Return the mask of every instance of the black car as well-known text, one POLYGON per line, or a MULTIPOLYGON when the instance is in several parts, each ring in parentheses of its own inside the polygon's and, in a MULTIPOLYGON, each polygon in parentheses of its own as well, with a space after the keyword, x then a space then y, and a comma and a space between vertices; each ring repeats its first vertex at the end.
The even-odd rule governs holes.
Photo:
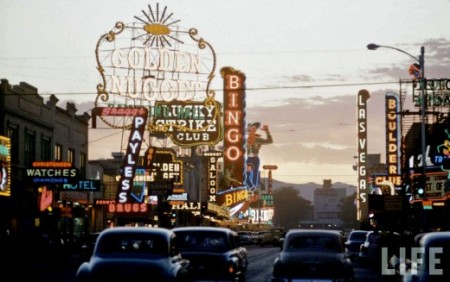
POLYGON ((349 234, 344 244, 345 245, 345 249, 347 254, 351 259, 356 258, 360 255, 359 254, 361 244, 363 244, 366 239, 366 234, 367 236, 368 231, 364 230, 354 230, 349 233, 349 234))
POLYGON ((340 231, 326 230, 291 229, 285 236, 281 250, 274 262, 271 282, 304 281, 354 281, 354 274, 352 262, 345 253, 342 237, 340 231))
POLYGON ((183 257, 190 261, 192 278, 195 280, 222 281, 245 281, 245 277, 247 269, 249 263, 247 253, 247 249, 241 245, 238 234, 230 229, 221 227, 207 227, 198 226, 194 227, 179 227, 171 230, 175 233, 180 244, 180 251, 183 257))
POLYGON ((182 258, 177 246, 174 233, 168 229, 158 228, 136 227, 115 227, 104 230, 100 233, 96 241, 93 253, 89 260, 80 265, 77 271, 75 281, 167 281, 178 282, 190 281, 189 270, 189 261, 182 258))

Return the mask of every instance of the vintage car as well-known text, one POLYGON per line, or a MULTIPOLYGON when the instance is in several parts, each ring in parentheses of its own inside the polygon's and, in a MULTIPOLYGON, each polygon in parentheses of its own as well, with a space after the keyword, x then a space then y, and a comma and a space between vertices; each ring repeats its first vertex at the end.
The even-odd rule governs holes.
POLYGON ((345 246, 345 250, 347 254, 351 259, 356 258, 359 256, 360 248, 361 244, 363 244, 366 239, 366 234, 367 236, 368 231, 364 230, 354 230, 349 233, 349 234, 344 244, 345 246))
POLYGON ((245 277, 248 265, 248 258, 247 249, 239 243, 238 233, 227 228, 217 227, 195 226, 197 227, 178 227, 171 230, 175 233, 180 244, 180 251, 183 257, 190 261, 192 277, 195 281, 199 280, 228 281, 245 281, 245 277))
POLYGON ((75 281, 175 281, 189 281, 189 261, 182 257, 177 247, 174 233, 168 229, 158 228, 134 227, 114 227, 105 230, 100 233, 96 241, 93 253, 89 260, 81 264, 77 271, 75 281))
POLYGON ((354 281, 354 274, 352 262, 346 254, 344 248, 342 237, 339 231, 327 230, 291 229, 285 236, 280 252, 274 261, 271 281, 276 282, 299 281, 354 281))

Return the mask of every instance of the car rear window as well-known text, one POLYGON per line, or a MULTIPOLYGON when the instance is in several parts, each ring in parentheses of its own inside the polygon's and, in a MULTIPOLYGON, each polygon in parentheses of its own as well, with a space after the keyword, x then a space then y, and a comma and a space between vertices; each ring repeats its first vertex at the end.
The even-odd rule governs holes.
POLYGON ((367 233, 364 233, 359 232, 355 233, 351 233, 350 235, 350 239, 355 240, 362 241, 366 239, 366 237, 367 233))
POLYGON ((114 253, 141 254, 167 255, 168 249, 166 241, 160 236, 153 236, 138 234, 115 234, 105 237, 103 237, 99 243, 99 246, 97 252, 99 254, 110 254, 114 253))
POLYGON ((204 248, 211 249, 216 249, 221 250, 227 248, 227 239, 226 234, 218 232, 178 232, 177 235, 179 242, 180 249, 206 249, 204 248))
POLYGON ((305 237, 301 236, 303 237, 296 237, 291 239, 288 244, 288 249, 311 249, 331 251, 337 251, 338 247, 336 242, 337 241, 330 237, 311 236, 309 237, 305 237))

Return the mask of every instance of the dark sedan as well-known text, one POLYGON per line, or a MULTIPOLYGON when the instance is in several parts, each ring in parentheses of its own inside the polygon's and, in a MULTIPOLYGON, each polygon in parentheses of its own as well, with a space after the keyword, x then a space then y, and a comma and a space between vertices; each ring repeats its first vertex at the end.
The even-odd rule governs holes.
POLYGON ((189 281, 189 262, 182 258, 177 246, 174 233, 168 229, 139 227, 115 227, 104 230, 100 233, 96 241, 93 254, 88 262, 85 262, 80 265, 76 274, 76 281, 177 281, 189 281))
POLYGON ((247 269, 248 263, 247 249, 240 244, 238 233, 227 228, 215 227, 198 227, 180 227, 172 229, 180 243, 180 251, 183 257, 189 260, 191 267, 194 281, 200 280, 217 281, 245 281, 245 277, 247 269))
POLYGON ((368 231, 364 230, 354 230, 349 233, 349 234, 344 244, 345 245, 345 249, 347 254, 351 259, 356 258, 359 256, 360 248, 361 244, 363 244, 366 239, 366 234, 367 236, 368 231))
POLYGON ((280 252, 275 259, 273 266, 272 282, 303 281, 354 281, 354 275, 352 263, 345 252, 340 231, 326 230, 291 229, 286 235, 280 252))

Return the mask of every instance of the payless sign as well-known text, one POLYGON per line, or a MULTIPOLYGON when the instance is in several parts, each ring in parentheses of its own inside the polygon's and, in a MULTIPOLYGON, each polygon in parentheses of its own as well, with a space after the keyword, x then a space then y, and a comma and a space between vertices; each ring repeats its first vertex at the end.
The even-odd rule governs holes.
POLYGON ((130 194, 133 183, 141 146, 146 125, 147 118, 148 114, 148 110, 146 108, 142 108, 136 116, 134 116, 128 144, 126 154, 124 159, 122 168, 121 177, 119 183, 117 198, 118 203, 125 203, 130 202, 130 194))

